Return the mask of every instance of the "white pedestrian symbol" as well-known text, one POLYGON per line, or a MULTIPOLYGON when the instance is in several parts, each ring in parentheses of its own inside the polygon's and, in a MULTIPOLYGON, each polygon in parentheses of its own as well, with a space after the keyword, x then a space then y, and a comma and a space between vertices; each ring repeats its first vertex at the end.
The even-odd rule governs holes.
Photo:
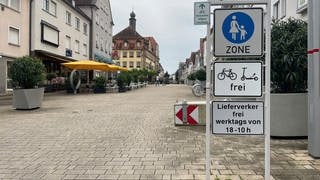
POLYGON ((230 28, 229 33, 233 34, 232 35, 232 39, 235 40, 237 40, 237 35, 240 31, 240 40, 244 40, 246 35, 247 35, 247 31, 246 31, 244 26, 242 24, 241 27, 236 19, 238 18, 236 16, 232 16, 232 20, 230 24, 230 28))
POLYGON ((247 33, 247 31, 245 29, 243 25, 242 24, 240 31, 240 40, 244 40, 247 33))

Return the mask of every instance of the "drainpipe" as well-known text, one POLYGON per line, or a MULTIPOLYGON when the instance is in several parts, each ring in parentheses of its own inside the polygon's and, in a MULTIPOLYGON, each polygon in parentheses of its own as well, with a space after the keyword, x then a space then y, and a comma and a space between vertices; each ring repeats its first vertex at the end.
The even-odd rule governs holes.
POLYGON ((31 39, 32 31, 31 33, 32 27, 32 22, 31 24, 32 19, 31 15, 32 17, 32 6, 33 0, 30 0, 29 13, 29 56, 31 56, 31 41, 32 37, 31 39))
POLYGON ((91 5, 91 14, 90 29, 90 33, 89 37, 90 35, 89 42, 89 55, 90 59, 93 59, 93 48, 91 47, 95 47, 93 45, 93 27, 94 23, 93 22, 94 18, 93 13, 93 8, 91 5))

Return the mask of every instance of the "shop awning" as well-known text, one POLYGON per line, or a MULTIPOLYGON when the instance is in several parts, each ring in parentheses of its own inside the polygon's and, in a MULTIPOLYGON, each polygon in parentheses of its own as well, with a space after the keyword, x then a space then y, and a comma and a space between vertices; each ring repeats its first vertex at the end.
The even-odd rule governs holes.
POLYGON ((39 56, 44 57, 49 57, 51 59, 56 61, 60 63, 67 62, 77 61, 74 59, 62 56, 55 54, 45 51, 39 50, 37 50, 33 51, 39 55, 39 56))
POLYGON ((113 60, 112 59, 96 53, 94 55, 94 59, 100 62, 106 63, 109 64, 114 64, 113 60))

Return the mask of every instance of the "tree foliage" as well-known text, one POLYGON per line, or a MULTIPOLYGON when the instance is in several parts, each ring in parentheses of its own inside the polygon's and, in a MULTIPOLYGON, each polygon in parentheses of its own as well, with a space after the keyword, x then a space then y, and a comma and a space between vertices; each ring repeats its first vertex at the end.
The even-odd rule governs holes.
POLYGON ((271 33, 272 38, 271 45, 271 76, 272 86, 273 92, 280 93, 294 93, 305 92, 307 88, 307 23, 301 20, 293 19, 292 18, 285 21, 273 21, 271 33))
POLYGON ((45 68, 41 61, 37 59, 35 59, 29 56, 25 56, 19 58, 14 61, 10 67, 9 72, 9 76, 11 77, 13 84, 15 88, 29 89, 34 88, 40 84, 44 79, 45 77, 44 72, 45 74, 45 68))
POLYGON ((196 80, 205 81, 206 79, 206 71, 203 69, 201 69, 193 73, 189 74, 187 78, 189 79, 187 80, 196 80))

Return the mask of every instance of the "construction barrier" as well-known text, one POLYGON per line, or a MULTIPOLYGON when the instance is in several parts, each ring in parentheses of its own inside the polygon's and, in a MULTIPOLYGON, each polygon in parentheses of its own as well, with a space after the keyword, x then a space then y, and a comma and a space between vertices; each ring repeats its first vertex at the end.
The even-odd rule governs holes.
POLYGON ((205 125, 206 119, 206 101, 192 101, 186 102, 188 101, 181 101, 183 102, 178 102, 175 104, 174 105, 174 124, 177 125, 205 125))

